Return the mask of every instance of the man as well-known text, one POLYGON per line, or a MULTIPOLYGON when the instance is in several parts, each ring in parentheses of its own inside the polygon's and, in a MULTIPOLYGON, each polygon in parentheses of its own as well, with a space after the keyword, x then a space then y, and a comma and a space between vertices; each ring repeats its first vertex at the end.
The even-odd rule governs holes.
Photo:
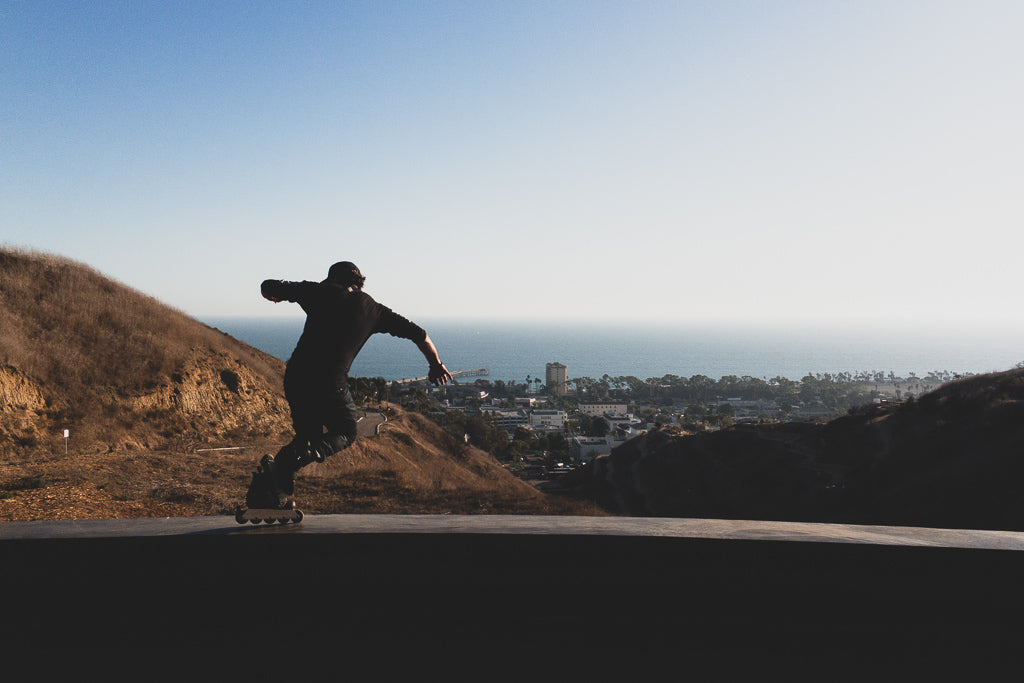
POLYGON ((320 462, 349 446, 357 437, 357 412, 348 385, 348 372, 356 356, 372 333, 386 333, 415 342, 429 364, 428 378, 434 385, 444 385, 453 378, 441 362, 435 346, 423 328, 378 303, 362 290, 365 279, 353 262, 334 263, 323 282, 267 280, 260 285, 263 297, 274 302, 287 301, 299 304, 307 315, 303 332, 286 366, 284 385, 296 436, 272 458, 268 454, 263 457, 246 496, 246 505, 250 508, 290 509, 295 506, 292 500, 296 472, 313 461, 320 462))

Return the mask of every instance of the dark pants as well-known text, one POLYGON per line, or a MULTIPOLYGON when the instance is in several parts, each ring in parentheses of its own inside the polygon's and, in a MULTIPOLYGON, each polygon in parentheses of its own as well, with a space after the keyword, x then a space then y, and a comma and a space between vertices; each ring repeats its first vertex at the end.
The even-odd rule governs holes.
POLYGON ((320 440, 325 440, 337 450, 336 441, 342 449, 357 438, 357 409, 345 378, 337 380, 332 377, 310 377, 295 373, 286 373, 284 385, 286 398, 289 404, 296 438, 315 443, 320 440), (344 437, 345 443, 340 443, 338 437, 344 437))
POLYGON ((348 386, 347 379, 304 374, 286 370, 284 386, 292 417, 295 438, 280 450, 274 459, 276 484, 278 489, 289 495, 293 494, 296 471, 316 460, 323 460, 351 444, 357 437, 357 409, 348 386))

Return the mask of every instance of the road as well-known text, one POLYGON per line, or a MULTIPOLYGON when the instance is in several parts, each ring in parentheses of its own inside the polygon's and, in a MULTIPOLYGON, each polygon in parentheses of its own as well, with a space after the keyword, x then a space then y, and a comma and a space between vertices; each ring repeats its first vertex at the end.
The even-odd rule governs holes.
POLYGON ((385 416, 380 412, 367 410, 365 416, 359 419, 357 426, 359 438, 368 438, 376 435, 376 431, 379 425, 385 422, 385 416))

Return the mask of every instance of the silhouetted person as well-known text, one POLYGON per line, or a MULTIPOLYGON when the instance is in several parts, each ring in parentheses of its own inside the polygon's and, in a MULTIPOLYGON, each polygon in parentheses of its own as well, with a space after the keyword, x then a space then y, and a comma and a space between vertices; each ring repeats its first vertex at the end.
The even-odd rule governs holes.
POLYGON ((291 411, 295 437, 272 458, 266 454, 260 461, 262 472, 255 474, 246 497, 248 508, 287 508, 293 506, 289 498, 294 492, 295 472, 312 462, 320 462, 349 446, 357 437, 357 412, 348 384, 348 373, 352 363, 370 336, 376 333, 386 333, 415 342, 429 364, 428 379, 435 385, 447 384, 453 378, 440 360, 436 348, 424 329, 379 303, 361 289, 366 280, 354 264, 346 261, 333 264, 323 282, 267 280, 260 285, 263 297, 274 302, 287 301, 299 304, 307 315, 303 332, 286 366, 284 381, 285 394, 291 411))

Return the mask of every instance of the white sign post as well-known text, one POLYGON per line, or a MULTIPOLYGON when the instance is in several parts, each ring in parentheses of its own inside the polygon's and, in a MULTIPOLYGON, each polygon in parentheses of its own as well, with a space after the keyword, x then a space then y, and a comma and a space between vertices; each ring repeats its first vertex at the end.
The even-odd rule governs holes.
POLYGON ((69 431, 70 430, 66 429, 63 431, 63 435, 65 439, 65 454, 67 458, 68 452, 68 447, 69 431))

